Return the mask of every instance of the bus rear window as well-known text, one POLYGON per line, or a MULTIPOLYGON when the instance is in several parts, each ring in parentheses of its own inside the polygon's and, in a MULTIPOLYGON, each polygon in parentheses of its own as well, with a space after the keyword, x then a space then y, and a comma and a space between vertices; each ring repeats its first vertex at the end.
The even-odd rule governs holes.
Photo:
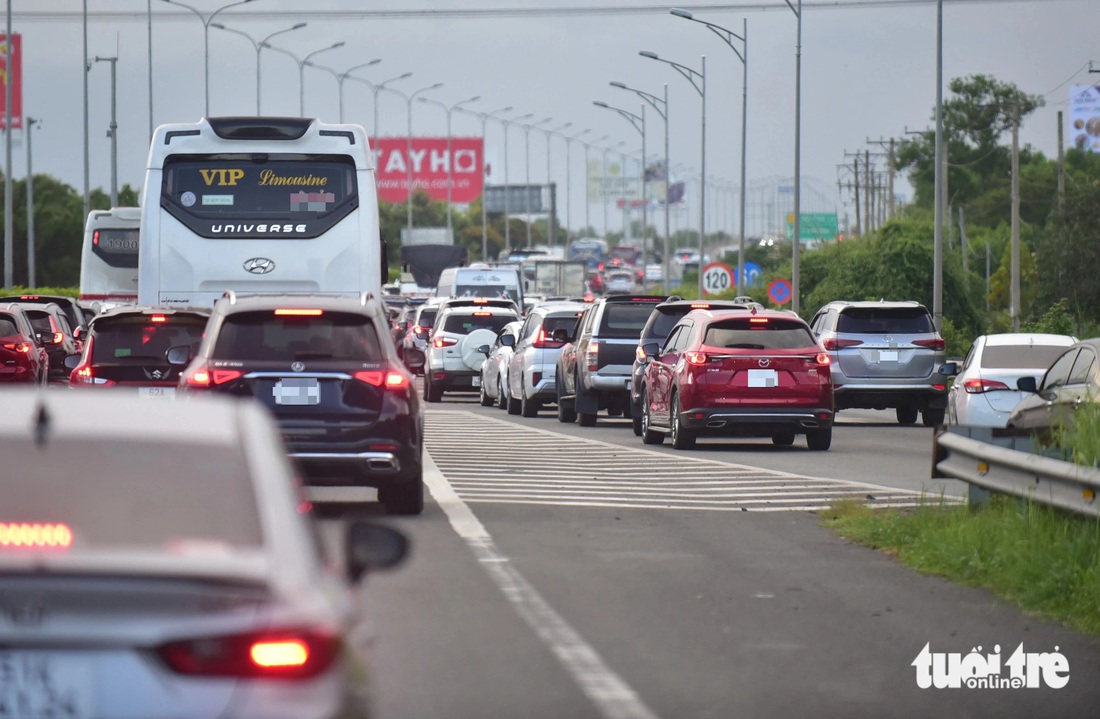
POLYGON ((109 266, 117 268, 137 268, 139 252, 139 228, 101 228, 92 231, 92 249, 94 254, 106 262, 109 266))

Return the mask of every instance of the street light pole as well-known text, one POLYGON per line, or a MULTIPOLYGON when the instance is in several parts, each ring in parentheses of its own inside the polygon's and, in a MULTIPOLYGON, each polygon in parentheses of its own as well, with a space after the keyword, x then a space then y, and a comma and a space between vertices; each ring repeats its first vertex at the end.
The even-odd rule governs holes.
POLYGON ((254 0, 239 0, 220 7, 205 17, 199 10, 176 0, 161 0, 164 2, 187 9, 196 15, 203 24, 204 32, 204 78, 205 106, 204 115, 209 116, 210 109, 209 102, 209 26, 214 17, 223 11, 235 6, 249 3, 254 0))
MULTIPOLYGON (((511 105, 492 112, 478 113, 461 108, 457 108, 458 112, 463 112, 480 117, 482 127, 483 157, 487 130, 487 122, 488 118, 501 119, 494 116, 513 110, 511 105)), ((484 175, 483 177, 483 190, 481 206, 482 232, 482 261, 488 261, 487 220, 486 194, 484 188, 484 175)))
POLYGON ((118 202, 117 167, 117 132, 116 109, 116 73, 117 57, 103 57, 95 56, 95 62, 110 62, 111 68, 111 120, 107 134, 111 141, 111 191, 110 200, 112 208, 117 206, 118 202))
POLYGON ((552 117, 548 117, 535 123, 519 123, 524 127, 525 133, 525 161, 526 183, 524 195, 525 209, 526 235, 526 248, 531 249, 531 219, 530 196, 530 173, 529 138, 531 129, 552 121, 552 117))
POLYGON ((219 23, 210 23, 210 26, 219 29, 239 35, 248 39, 253 46, 256 53, 256 112, 257 116, 261 116, 261 53, 262 49, 270 39, 278 35, 296 30, 306 26, 307 22, 300 22, 291 27, 280 30, 270 34, 258 42, 245 32, 231 28, 219 23))
POLYGON ((937 0, 937 44, 935 156, 934 185, 935 198, 934 213, 933 318, 937 331, 941 331, 943 310, 942 299, 943 288, 942 283, 944 198, 945 166, 944 128, 942 107, 943 103, 943 31, 943 0, 937 0))
POLYGON ((506 119, 502 119, 505 143, 504 142, 505 178, 504 205, 505 245, 506 252, 510 253, 512 247, 510 239, 509 196, 510 185, 509 184, 509 140, 508 129, 510 124, 533 117, 533 113, 527 113, 510 120, 506 119))
POLYGON ((646 135, 645 104, 641 105, 641 114, 637 115, 624 109, 612 106, 600 101, 594 101, 593 105, 616 112, 630 123, 641 134, 641 160, 640 185, 642 216, 642 235, 643 277, 647 256, 647 239, 646 235, 647 219, 647 200, 645 182, 646 156, 646 135))
POLYGON ((26 121, 27 153, 27 243, 28 288, 33 288, 37 286, 36 277, 36 246, 34 216, 33 175, 32 152, 32 130, 36 124, 40 124, 41 120, 27 116, 26 121))
POLYGON ((407 72, 395 77, 391 78, 379 83, 373 83, 365 79, 353 76, 349 79, 355 80, 370 87, 372 92, 373 114, 372 141, 376 140, 378 136, 378 96, 381 91, 384 90, 389 83, 404 79, 411 77, 412 72, 407 72))
MULTIPOLYGON (((559 132, 572 126, 572 122, 568 122, 552 130, 545 130, 547 141, 547 192, 551 197, 555 196, 551 189, 551 136, 556 134, 563 137, 559 132)), ((548 214, 548 244, 553 248, 556 244, 556 229, 555 220, 556 202, 552 202, 548 214)), ((566 138, 567 142, 567 166, 568 164, 568 138, 566 138)))
POLYGON ((602 180, 601 185, 603 205, 603 238, 606 243, 608 233, 608 208, 606 184, 607 184, 607 153, 621 147, 627 143, 624 141, 620 141, 614 145, 603 148, 603 157, 602 180))
POLYGON ((439 101, 428 98, 418 98, 421 102, 433 104, 443 108, 446 114, 447 140, 447 170, 448 174, 447 185, 447 234, 453 239, 452 208, 453 169, 452 134, 452 113, 462 105, 480 100, 480 96, 474 96, 449 106, 439 101))
MULTIPOLYGON (((563 135, 566 141, 567 148, 566 163, 566 239, 563 246, 568 244, 568 238, 572 227, 571 216, 571 145, 573 140, 577 140, 593 131, 589 128, 573 136, 567 136, 563 135)), ((587 171, 587 162, 586 164, 586 173, 587 171)))
POLYGON ((795 106, 794 178, 793 203, 792 284, 792 309, 798 314, 800 307, 800 246, 801 242, 800 229, 800 157, 801 71, 802 15, 802 0, 797 0, 797 7, 789 0, 784 1, 796 16, 797 24, 796 55, 795 106))
POLYGON ((388 87, 384 89, 405 99, 407 107, 407 123, 406 154, 405 159, 407 170, 407 224, 408 236, 406 240, 411 238, 413 226, 413 213, 412 209, 414 190, 412 147, 412 101, 418 94, 437 89, 443 86, 443 82, 421 88, 407 95, 400 91, 388 87))
POLYGON ((705 249, 705 210, 706 190, 705 186, 706 164, 706 70, 705 55, 701 59, 701 70, 697 71, 684 65, 660 58, 657 54, 649 51, 639 51, 641 56, 662 62, 671 66, 691 83, 701 97, 701 159, 700 182, 700 214, 698 292, 700 298, 703 298, 703 272, 705 249))
POLYGON ((712 31, 730 47, 743 65, 741 143, 740 217, 738 250, 737 285, 742 295, 747 283, 745 275, 745 230, 747 131, 747 83, 748 79, 747 68, 748 53, 747 36, 747 19, 743 19, 743 30, 740 36, 721 26, 695 18, 691 12, 676 8, 669 11, 672 15, 702 24, 712 31), (735 45, 734 40, 740 40, 741 50, 735 45))
MULTIPOLYGON (((589 172, 590 164, 589 150, 594 146, 598 147, 599 143, 607 141, 611 137, 607 135, 603 135, 590 143, 581 142, 585 149, 585 228, 586 232, 592 229, 590 218, 590 204, 591 193, 589 184, 590 176, 589 172)), ((604 172, 606 172, 606 163, 604 167, 604 172)))
POLYGON ((669 179, 669 132, 668 109, 668 85, 664 84, 664 95, 663 99, 649 93, 627 86, 623 83, 614 81, 609 84, 615 87, 633 92, 647 102, 658 114, 662 118, 664 125, 665 186, 664 215, 665 232, 663 250, 664 259, 663 280, 665 294, 669 294, 670 286, 670 225, 668 199, 669 179))
POLYGON ((304 118, 304 68, 310 58, 322 52, 342 47, 346 42, 340 41, 333 44, 312 52, 300 59, 293 53, 282 48, 274 46, 266 42, 260 44, 261 46, 288 56, 296 63, 299 69, 299 76, 300 84, 299 88, 300 102, 300 111, 299 116, 304 118))
POLYGON ((341 73, 330 67, 318 65, 311 62, 304 63, 311 67, 328 72, 334 76, 338 84, 339 120, 341 123, 345 122, 344 103, 344 97, 343 88, 345 80, 349 79, 351 73, 356 70, 375 65, 381 62, 381 59, 374 59, 374 60, 354 66, 341 73))

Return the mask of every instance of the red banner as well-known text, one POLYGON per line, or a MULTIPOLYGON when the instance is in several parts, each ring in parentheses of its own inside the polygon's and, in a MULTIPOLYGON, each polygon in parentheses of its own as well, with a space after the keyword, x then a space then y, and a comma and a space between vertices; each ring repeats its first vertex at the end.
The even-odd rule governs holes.
POLYGON ((21 48, 21 35, 13 33, 11 50, 12 60, 12 66, 10 74, 6 65, 7 49, 7 36, 0 33, 0 128, 5 128, 6 110, 6 84, 11 78, 12 104, 12 128, 21 130, 23 126, 22 105, 22 71, 21 48))
POLYGON ((479 137, 451 137, 451 150, 448 156, 448 138, 411 138, 411 153, 408 139, 404 137, 384 137, 371 140, 375 158, 378 194, 380 201, 392 203, 406 203, 409 195, 409 163, 406 156, 410 157, 414 191, 426 191, 433 200, 446 202, 448 182, 452 182, 451 199, 454 203, 471 203, 482 195, 484 180, 484 164, 483 139, 479 137), (453 155, 453 166, 449 160, 453 155))

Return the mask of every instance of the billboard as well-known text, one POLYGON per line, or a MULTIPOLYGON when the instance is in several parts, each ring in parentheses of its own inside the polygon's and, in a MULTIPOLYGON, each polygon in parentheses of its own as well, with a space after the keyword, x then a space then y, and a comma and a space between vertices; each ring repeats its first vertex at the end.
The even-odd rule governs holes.
POLYGON ((377 171, 378 200, 391 203, 405 203, 409 195, 409 169, 411 164, 414 191, 426 191, 432 200, 445 202, 448 197, 448 179, 452 180, 451 199, 454 203, 471 203, 482 195, 484 180, 484 166, 483 137, 451 137, 451 152, 448 156, 448 138, 412 137, 410 152, 408 137, 380 137, 371 140, 377 171))
POLYGON ((21 47, 21 35, 13 33, 11 46, 12 66, 9 70, 6 65, 8 37, 0 33, 0 128, 3 128, 6 118, 6 104, 7 82, 11 81, 12 101, 12 128, 21 130, 23 126, 22 107, 22 70, 21 47))
POLYGON ((543 192, 546 185, 492 185, 485 188, 485 208, 487 213, 504 214, 506 203, 508 215, 543 214, 548 211, 544 209, 543 192))
POLYGON ((588 163, 587 174, 588 200, 592 202, 602 202, 616 200, 631 200, 642 199, 639 191, 640 178, 636 172, 627 173, 621 163, 617 161, 608 161, 605 173, 603 160, 593 160, 588 163))
MULTIPOLYGON (((800 214, 799 233, 802 241, 831 241, 837 239, 839 235, 838 218, 836 213, 804 213, 800 214)), ((786 235, 788 240, 793 238, 794 215, 791 213, 787 215, 787 224, 786 235)))
POLYGON ((1100 152, 1100 86, 1072 86, 1070 90, 1069 115, 1069 130, 1068 139, 1069 147, 1095 152, 1100 152))

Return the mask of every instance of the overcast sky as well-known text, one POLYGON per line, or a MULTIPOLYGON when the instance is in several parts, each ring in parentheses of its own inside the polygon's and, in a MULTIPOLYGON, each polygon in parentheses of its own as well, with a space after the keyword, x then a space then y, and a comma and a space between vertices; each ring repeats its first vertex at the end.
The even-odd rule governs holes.
MULTIPOLYGON (((313 58, 340 71, 381 57, 382 63, 354 73, 375 83, 411 71, 412 77, 393 86, 409 92, 440 82, 444 87, 426 94, 448 104, 479 94, 482 100, 467 107, 488 112, 509 106, 571 133, 591 129, 585 140, 607 136, 626 151, 640 150, 640 135, 615 113, 592 106, 596 99, 640 113, 638 96, 607 85, 616 80, 657 95, 669 84, 672 166, 685 165, 697 172, 700 165, 700 97, 672 67, 638 56, 641 49, 697 69, 707 56, 707 175, 737 182, 740 160, 741 64, 727 46, 703 26, 667 14, 670 5, 609 0, 255 0, 219 14, 214 21, 247 33, 256 39, 303 21, 309 25, 271 40, 300 58, 342 40, 346 45, 313 58)), ((844 154, 868 149, 867 141, 930 127, 935 95, 936 6, 933 0, 836 0, 822 7, 807 0, 803 8, 802 137, 803 210, 852 210, 836 192, 838 163, 850 162, 844 154)), ((1027 120, 1021 139, 1052 156, 1056 151, 1056 111, 1067 109, 1068 85, 1090 83, 1089 60, 1100 60, 1100 3, 1096 0, 945 0, 944 79, 984 72, 1046 97, 1047 105, 1027 120)), ((83 191, 82 0, 12 0, 14 31, 23 34, 24 114, 43 120, 33 141, 35 172, 53 174, 83 191)), ((748 186, 772 186, 771 194, 750 194, 749 229, 774 201, 775 178, 793 176, 796 20, 782 0, 751 3, 684 3, 695 15, 740 33, 742 18, 748 19, 748 186)), ((89 0, 89 57, 118 56, 119 182, 141 187, 149 138, 147 0, 89 0)), ((198 120, 204 113, 203 25, 193 12, 153 0, 153 124, 198 120)), ((254 114, 256 101, 256 50, 247 39, 212 27, 209 32, 210 115, 254 114)), ((99 62, 90 70, 91 186, 109 189, 110 63, 99 62)), ((299 114, 299 67, 290 57, 265 50, 262 57, 262 107, 264 114, 299 114)), ((331 73, 305 68, 305 115, 338 121, 337 82, 331 73)), ((345 82, 345 120, 373 128, 372 94, 365 84, 345 82)), ((383 92, 379 100, 380 135, 405 135, 405 101, 383 92)), ((573 142, 571 226, 584 224, 583 148, 573 142)), ((439 107, 414 102, 413 134, 445 136, 445 116, 439 107)), ((499 123, 490 122, 486 143, 493 182, 503 182, 503 133, 499 123)), ((525 181, 524 131, 512 126, 508 173, 513 183, 525 181)), ((546 135, 536 130, 530 133, 531 177, 536 183, 546 177, 546 135)), ((565 141, 552 140, 552 179, 565 186, 565 141)), ((660 152, 664 128, 655 113, 649 112, 648 152, 660 152)), ((732 191, 707 224, 735 226, 732 191)), ((480 120, 455 113, 454 135, 480 135, 480 120)), ((205 15, 226 4, 226 0, 189 0, 205 15)), ((24 144, 12 154, 16 177, 26 173, 24 144)), ((591 206, 591 224, 602 228, 602 208, 591 206)), ((566 219, 566 201, 560 198, 560 217, 566 219)))

